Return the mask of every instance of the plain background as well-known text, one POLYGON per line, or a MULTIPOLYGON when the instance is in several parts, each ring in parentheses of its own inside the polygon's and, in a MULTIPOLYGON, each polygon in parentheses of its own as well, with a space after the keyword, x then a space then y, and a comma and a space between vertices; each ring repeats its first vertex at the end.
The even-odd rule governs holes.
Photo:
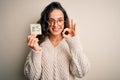
MULTIPOLYGON (((83 78, 77 80, 120 80, 120 61, 119 63, 120 55, 120 0, 56 0, 60 2, 62 2, 61 3, 67 12, 70 18, 74 20, 76 22, 77 26, 77 30, 80 36, 81 41, 84 51, 88 57, 91 63, 91 68, 88 74, 83 78)), ((23 72, 24 65, 26 57, 27 56, 30 49, 27 45, 26 41, 27 37, 30 33, 30 24, 32 23, 36 23, 40 16, 41 11, 43 10, 45 6, 49 4, 49 3, 54 0, 0 0, 0 80, 25 80, 23 72)))

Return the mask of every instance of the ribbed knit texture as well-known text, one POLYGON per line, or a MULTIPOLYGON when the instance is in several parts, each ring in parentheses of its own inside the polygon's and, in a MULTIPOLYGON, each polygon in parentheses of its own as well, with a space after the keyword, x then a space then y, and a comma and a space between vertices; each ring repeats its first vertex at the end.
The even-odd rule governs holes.
POLYGON ((68 39, 64 39, 55 47, 53 46, 48 37, 47 36, 45 40, 40 46, 43 48, 40 51, 36 52, 33 50, 31 50, 28 56, 25 64, 24 69, 25 76, 26 76, 28 80, 74 80, 76 76, 77 77, 81 78, 82 77, 88 72, 89 68, 90 67, 89 62, 86 56, 83 52, 78 37, 72 37, 68 39))

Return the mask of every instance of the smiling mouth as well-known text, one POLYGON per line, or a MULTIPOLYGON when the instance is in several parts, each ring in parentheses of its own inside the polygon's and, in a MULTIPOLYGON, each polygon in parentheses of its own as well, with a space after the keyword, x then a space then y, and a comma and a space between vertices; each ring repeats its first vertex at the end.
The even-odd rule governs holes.
POLYGON ((52 28, 53 31, 56 32, 60 30, 60 28, 52 28))

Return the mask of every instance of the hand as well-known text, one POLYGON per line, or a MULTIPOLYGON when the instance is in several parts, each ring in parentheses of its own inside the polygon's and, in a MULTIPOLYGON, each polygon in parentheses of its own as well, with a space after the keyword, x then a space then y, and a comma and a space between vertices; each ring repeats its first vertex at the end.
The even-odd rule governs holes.
POLYGON ((73 23, 73 20, 69 20, 69 24, 70 28, 65 28, 63 32, 62 33, 63 37, 66 38, 72 37, 76 35, 76 25, 77 24, 73 23))
POLYGON ((39 39, 35 37, 38 35, 32 34, 28 36, 27 42, 28 46, 35 50, 35 51, 39 51, 41 49, 38 43, 39 40, 37 40, 39 39))

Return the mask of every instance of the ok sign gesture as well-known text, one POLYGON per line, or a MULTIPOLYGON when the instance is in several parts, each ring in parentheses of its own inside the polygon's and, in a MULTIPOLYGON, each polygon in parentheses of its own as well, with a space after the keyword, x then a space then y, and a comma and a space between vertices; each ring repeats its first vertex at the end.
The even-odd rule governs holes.
POLYGON ((73 20, 69 20, 69 24, 70 28, 65 28, 63 32, 62 33, 63 37, 65 38, 74 37, 76 34, 76 25, 77 24, 73 23, 73 20), (66 34, 67 33, 69 34, 66 34))

